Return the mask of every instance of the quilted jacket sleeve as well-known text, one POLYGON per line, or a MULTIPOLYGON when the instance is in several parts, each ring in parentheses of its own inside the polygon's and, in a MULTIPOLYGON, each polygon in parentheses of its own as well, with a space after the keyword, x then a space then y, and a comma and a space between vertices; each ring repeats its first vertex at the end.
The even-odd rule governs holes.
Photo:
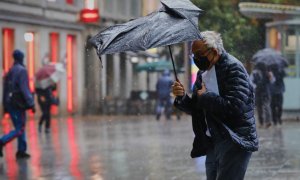
POLYGON ((176 97, 174 102, 174 106, 180 110, 186 113, 191 115, 192 114, 193 102, 191 98, 186 94, 184 97, 176 97))
POLYGON ((235 117, 241 117, 247 112, 249 108, 248 104, 249 102, 249 98, 253 98, 251 94, 252 93, 250 89, 252 88, 250 83, 249 78, 244 68, 241 64, 236 63, 232 63, 227 65, 226 71, 224 71, 222 80, 224 81, 225 85, 224 84, 225 89, 223 89, 221 95, 219 95, 213 92, 207 92, 201 96, 198 96, 198 102, 197 100, 198 107, 202 108, 209 112, 224 116, 235 117))

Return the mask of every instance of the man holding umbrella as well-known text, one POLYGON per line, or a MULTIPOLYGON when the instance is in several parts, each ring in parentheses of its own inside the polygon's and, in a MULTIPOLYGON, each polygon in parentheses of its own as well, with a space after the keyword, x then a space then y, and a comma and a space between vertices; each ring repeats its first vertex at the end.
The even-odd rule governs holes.
POLYGON ((271 86, 274 81, 274 77, 272 72, 268 70, 268 68, 265 64, 261 63, 257 63, 254 68, 253 72, 251 74, 250 78, 253 83, 255 86, 255 99, 258 116, 259 123, 259 127, 263 127, 268 128, 271 126, 272 113, 271 112, 271 86))
POLYGON ((176 81, 173 85, 173 93, 176 97, 175 106, 183 111, 192 114, 193 128, 196 136, 191 156, 196 157, 207 155, 206 166, 208 179, 243 179, 252 152, 258 150, 258 142, 254 114, 254 93, 247 72, 241 63, 236 59, 225 52, 220 35, 214 32, 208 32, 200 33, 198 27, 198 20, 201 10, 188 0, 161 0, 162 6, 159 10, 144 17, 133 20, 121 25, 112 26, 101 32, 95 36, 89 41, 95 48, 99 57, 104 54, 109 54, 127 51, 138 51, 156 47, 169 46, 176 81), (194 61, 200 70, 198 74, 198 78, 194 90, 192 98, 186 95, 184 88, 178 80, 175 69, 175 65, 172 56, 170 45, 189 41, 194 41, 193 50, 195 57, 194 61), (205 76, 209 86, 202 85, 202 72, 207 71, 207 76, 205 76), (213 77, 217 80, 210 82, 209 77, 213 77))
POLYGON ((36 88, 36 91, 38 99, 38 103, 42 112, 39 123, 39 132, 42 132, 42 126, 44 123, 45 121, 45 133, 49 133, 50 132, 50 128, 51 112, 50 112, 52 104, 53 105, 59 105, 59 99, 54 96, 52 92, 56 90, 56 84, 54 83, 48 87, 44 89, 40 88, 36 88))
POLYGON ((199 70, 191 99, 186 93, 184 88, 180 82, 176 81, 173 85, 173 93, 177 96, 174 103, 177 108, 187 113, 192 115, 193 128, 195 135, 191 156, 194 158, 206 155, 206 172, 208 180, 220 179, 243 179, 252 153, 258 149, 258 142, 254 114, 254 96, 253 89, 246 71, 242 64, 235 58, 229 54, 224 50, 222 40, 220 34, 212 31, 206 31, 201 33, 202 39, 193 42, 192 49, 194 56, 194 61, 199 70))
POLYGON ((272 116, 274 125, 279 125, 279 127, 282 123, 281 117, 282 115, 283 98, 283 94, 285 91, 284 76, 285 78, 286 74, 283 67, 281 67, 278 65, 274 65, 270 68, 273 73, 275 78, 275 82, 271 84, 271 93, 272 97, 271 98, 271 102, 272 116))
POLYGON ((51 63, 47 63, 49 64, 45 64, 42 68, 40 68, 36 74, 36 79, 35 86, 38 99, 38 103, 42 112, 42 116, 40 117, 39 126, 39 132, 41 132, 43 123, 45 122, 45 133, 49 133, 50 131, 50 126, 51 114, 50 110, 52 105, 59 105, 59 99, 55 97, 53 93, 56 89, 56 84, 65 72, 64 65, 65 64, 59 63, 53 64, 51 63))
POLYGON ((271 48, 264 48, 264 49, 257 51, 253 56, 251 60, 255 65, 254 71, 252 73, 251 78, 256 86, 256 98, 258 114, 260 125, 266 122, 266 127, 271 126, 271 118, 275 126, 277 123, 281 124, 281 120, 283 99, 283 95, 285 88, 283 79, 285 76, 284 68, 288 66, 288 63, 285 57, 283 57, 281 53, 271 48))

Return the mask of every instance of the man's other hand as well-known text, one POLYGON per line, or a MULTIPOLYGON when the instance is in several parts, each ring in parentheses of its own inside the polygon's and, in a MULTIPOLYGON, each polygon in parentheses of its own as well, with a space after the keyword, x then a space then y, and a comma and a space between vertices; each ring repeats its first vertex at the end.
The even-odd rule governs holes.
POLYGON ((200 96, 204 94, 204 92, 205 94, 207 90, 205 85, 206 84, 202 83, 202 88, 201 89, 197 91, 197 95, 200 96))
POLYGON ((183 86, 180 82, 177 81, 176 80, 172 86, 172 91, 175 96, 184 96, 185 94, 185 90, 183 86))

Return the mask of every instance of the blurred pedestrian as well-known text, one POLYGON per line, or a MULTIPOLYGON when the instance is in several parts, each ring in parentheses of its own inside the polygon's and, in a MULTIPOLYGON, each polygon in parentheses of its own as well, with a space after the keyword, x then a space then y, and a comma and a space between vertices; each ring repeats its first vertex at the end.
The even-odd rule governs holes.
POLYGON ((50 132, 50 128, 51 112, 50 112, 52 104, 53 105, 59 105, 59 99, 55 97, 54 97, 53 93, 56 89, 56 85, 54 82, 53 84, 45 89, 37 88, 36 87, 36 92, 39 106, 42 112, 42 114, 40 118, 39 125, 38 130, 39 128, 39 132, 42 132, 42 126, 45 121, 45 133, 49 133, 50 132))
POLYGON ((26 151, 27 147, 25 131, 26 119, 26 110, 31 108, 33 112, 35 112, 34 103, 34 99, 32 94, 29 88, 28 74, 26 69, 23 64, 24 58, 24 54, 20 50, 16 50, 13 52, 14 64, 5 77, 4 82, 4 87, 3 100, 5 111, 9 113, 13 124, 16 130, 11 131, 7 134, 1 137, 0 142, 0 155, 2 158, 3 154, 2 150, 4 146, 15 138, 19 139, 18 140, 18 149, 16 155, 16 159, 23 158, 29 158, 30 156, 26 151))
POLYGON ((224 179, 243 179, 251 156, 253 151, 257 151, 258 147, 258 137, 257 139, 254 111, 254 95, 253 88, 247 73, 241 62, 229 54, 224 49, 222 40, 220 34, 212 31, 206 31, 201 33, 202 39, 193 42, 192 49, 194 56, 194 63, 199 69, 191 98, 187 95, 183 86, 180 82, 176 81, 173 85, 173 93, 177 96, 175 100, 175 106, 179 109, 187 113, 192 115, 193 128, 195 135, 191 157, 198 157, 206 155, 206 163, 205 161, 207 180, 224 179))
POLYGON ((167 120, 169 120, 172 112, 172 104, 171 89, 173 82, 173 81, 170 75, 170 71, 166 69, 158 80, 156 85, 157 99, 156 116, 156 120, 159 120, 162 112, 164 110, 167 120))
POLYGON ((255 86, 255 100, 257 112, 258 113, 259 127, 263 127, 268 128, 272 125, 271 122, 272 118, 271 105, 271 83, 274 82, 274 77, 272 72, 268 70, 268 69, 266 65, 262 63, 257 63, 259 64, 256 64, 253 71, 251 75, 251 79, 255 86))
POLYGON ((276 65, 271 67, 271 71, 273 72, 275 78, 275 82, 271 85, 271 105, 273 121, 274 125, 281 125, 282 123, 281 117, 282 115, 283 98, 283 94, 285 91, 284 77, 286 76, 284 69, 276 65))

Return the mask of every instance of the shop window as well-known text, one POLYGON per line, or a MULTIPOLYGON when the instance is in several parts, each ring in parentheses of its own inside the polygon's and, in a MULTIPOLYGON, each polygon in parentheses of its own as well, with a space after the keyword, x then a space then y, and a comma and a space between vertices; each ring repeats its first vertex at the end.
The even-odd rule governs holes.
POLYGON ((74 105, 73 100, 74 100, 73 93, 74 92, 73 89, 74 85, 73 80, 73 63, 74 63, 76 58, 75 53, 77 52, 76 47, 76 36, 72 35, 68 35, 67 38, 67 60, 66 64, 67 72, 67 108, 68 112, 72 113, 74 109, 74 105))
POLYGON ((34 68, 35 60, 35 52, 36 54, 35 47, 35 34, 32 32, 28 32, 24 34, 24 38, 26 42, 27 50, 26 56, 27 62, 28 73, 29 81, 29 85, 31 92, 34 92, 34 80, 35 66, 34 68))
POLYGON ((113 15, 114 13, 114 7, 113 9, 114 0, 104 0, 104 11, 106 14, 113 15))
POLYGON ((97 0, 85 0, 85 8, 88 9, 92 10, 93 9, 97 9, 97 0))
POLYGON ((128 11, 127 12, 127 7, 126 7, 128 3, 128 1, 123 1, 125 0, 121 1, 117 3, 116 2, 118 15, 123 16, 121 17, 128 16, 129 13, 127 13, 128 11))
POLYGON ((296 50, 297 42, 296 44, 297 37, 295 31, 296 30, 289 30, 286 32, 285 47, 285 51, 295 52, 294 51, 296 50))
POLYGON ((271 28, 269 32, 269 43, 270 47, 274 49, 279 50, 281 49, 281 37, 280 32, 278 32, 276 28, 271 28))
POLYGON ((51 62, 55 63, 59 61, 59 48, 60 50, 59 43, 59 34, 54 32, 55 33, 50 33, 50 60, 51 62))
POLYGON ((12 52, 13 54, 14 46, 14 30, 9 28, 4 28, 2 31, 2 41, 3 50, 2 48, 3 69, 3 75, 5 75, 9 70, 13 63, 12 52))
POLYGON ((131 0, 131 16, 136 17, 140 16, 140 9, 141 3, 140 5, 140 0, 131 0))
POLYGON ((298 77, 300 73, 296 73, 299 71, 299 67, 298 67, 296 51, 297 47, 299 47, 299 42, 297 45, 297 40, 298 38, 294 29, 289 29, 285 32, 285 36, 283 40, 284 47, 283 48, 283 53, 284 55, 287 59, 289 63, 289 65, 287 69, 286 70, 288 76, 291 77, 298 77))
MULTIPOLYGON (((59 46, 59 34, 55 32, 53 32, 49 34, 50 41, 49 47, 51 48, 49 49, 50 53, 49 56, 50 62, 55 63, 59 62, 60 61, 59 56, 59 51, 60 47, 59 46)), ((52 106, 51 109, 51 113, 55 115, 57 115, 58 114, 58 110, 57 106, 52 106)), ((54 91, 54 96, 58 96, 58 90, 54 91)), ((57 88, 59 85, 59 83, 57 83, 57 88)), ((57 89, 59 89, 58 87, 57 89)))

